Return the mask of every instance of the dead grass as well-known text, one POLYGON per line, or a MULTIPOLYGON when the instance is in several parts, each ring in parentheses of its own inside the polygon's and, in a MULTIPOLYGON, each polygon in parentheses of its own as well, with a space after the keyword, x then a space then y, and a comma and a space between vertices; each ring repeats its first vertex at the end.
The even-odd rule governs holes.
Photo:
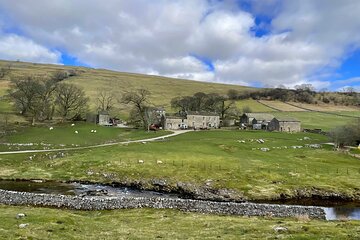
POLYGON ((304 103, 290 102, 291 104, 304 108, 316 111, 321 111, 325 112, 330 111, 328 112, 345 111, 360 111, 360 108, 355 106, 347 106, 330 104, 326 104, 322 103, 318 104, 308 104, 304 103))

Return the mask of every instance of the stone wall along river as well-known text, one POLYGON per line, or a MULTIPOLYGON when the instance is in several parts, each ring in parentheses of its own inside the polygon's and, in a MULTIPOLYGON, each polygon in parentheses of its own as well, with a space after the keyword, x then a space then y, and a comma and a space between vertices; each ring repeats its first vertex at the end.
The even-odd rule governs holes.
POLYGON ((312 218, 325 219, 325 214, 324 209, 320 207, 304 206, 294 206, 271 204, 242 203, 206 201, 174 198, 148 197, 94 197, 84 196, 86 197, 49 194, 21 192, 10 191, 4 190, 0 190, 0 203, 10 205, 27 205, 53 207, 65 208, 69 209, 88 210, 122 209, 129 208, 146 208, 169 209, 178 209, 184 211, 217 214, 226 214, 248 216, 262 216, 285 217, 293 217, 299 215, 306 215, 312 218))

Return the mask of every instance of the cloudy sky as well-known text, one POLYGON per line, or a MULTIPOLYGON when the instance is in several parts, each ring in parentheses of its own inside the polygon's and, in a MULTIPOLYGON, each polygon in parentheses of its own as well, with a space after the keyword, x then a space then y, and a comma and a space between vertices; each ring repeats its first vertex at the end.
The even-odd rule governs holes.
POLYGON ((303 83, 311 83, 318 89, 326 88, 336 90, 346 86, 352 86, 360 90, 360 0, 354 0, 182 0, 15 0, 0 0, 0 59, 85 66, 123 71, 167 76, 171 77, 254 86, 275 86, 284 85, 289 87, 303 83))

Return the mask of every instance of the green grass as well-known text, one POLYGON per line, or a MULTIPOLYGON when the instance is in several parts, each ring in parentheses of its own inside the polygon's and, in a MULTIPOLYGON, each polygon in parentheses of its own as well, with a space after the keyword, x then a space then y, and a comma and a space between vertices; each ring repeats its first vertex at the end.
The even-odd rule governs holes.
MULTIPOLYGON (((275 117, 292 117, 297 119, 301 121, 301 124, 302 128, 307 128, 312 129, 319 128, 325 131, 328 131, 336 127, 345 125, 355 120, 354 118, 334 115, 324 113, 314 112, 275 112, 273 113, 275 117)), ((342 113, 345 114, 349 114, 346 112, 342 113)))
POLYGON ((236 105, 241 111, 244 107, 248 107, 250 108, 252 112, 273 112, 274 110, 262 104, 257 102, 256 100, 249 99, 247 100, 242 100, 236 101, 236 105))
POLYGON ((291 218, 285 219, 253 217, 223 216, 182 212, 175 210, 135 209, 127 210, 97 211, 77 211, 43 208, 7 206, 0 205, 0 239, 7 239, 158 239, 278 239, 360 239, 360 221, 334 221, 330 222, 317 220, 306 220, 291 218), (286 227, 289 231, 277 234, 273 229, 274 226, 286 227), (26 213, 26 218, 16 220, 16 213, 26 213), (28 227, 21 229, 17 226, 22 223, 28 223, 28 227))
MULTIPOLYGON (((25 146, 21 148, 27 149, 31 148, 34 149, 43 148, 46 144, 50 144, 52 148, 59 148, 79 146, 86 146, 107 143, 131 140, 151 138, 171 133, 169 131, 147 132, 141 129, 138 130, 134 129, 123 129, 111 127, 105 127, 93 124, 81 122, 76 122, 74 127, 70 125, 73 123, 67 123, 54 125, 31 127, 18 127, 16 130, 17 132, 6 137, 0 138, 0 143, 34 143, 34 146, 25 146), (96 130, 96 133, 92 133, 91 130, 96 130), (50 130, 50 126, 52 126, 53 130, 50 130), (78 130, 78 134, 74 133, 78 130)), ((1 146, 3 150, 9 150, 8 148, 4 149, 5 146, 1 146)))
POLYGON ((170 186, 176 186, 177 182, 189 182, 202 187, 211 179, 211 188, 226 188, 233 189, 250 199, 267 199, 278 198, 281 193, 287 194, 294 197, 297 189, 310 189, 315 188, 327 191, 341 193, 351 196, 355 196, 360 178, 359 160, 348 155, 333 151, 328 147, 321 149, 293 149, 288 147, 310 143, 328 142, 327 137, 320 135, 300 133, 296 134, 242 131, 208 131, 204 132, 192 132, 168 139, 162 142, 154 142, 146 144, 130 144, 126 146, 114 146, 83 151, 71 152, 63 158, 49 160, 47 154, 36 154, 33 160, 29 160, 29 154, 13 155, 2 155, 0 162, 0 178, 13 179, 19 178, 26 179, 42 178, 56 180, 85 180, 97 182, 149 181, 153 179, 165 179, 170 186), (248 140, 262 138, 267 141, 262 145, 248 140), (257 149, 263 147, 271 148, 269 152, 263 152, 257 149), (300 141, 305 135, 312 139, 300 141), (144 160, 144 164, 137 163, 139 159, 144 160), (157 160, 161 160, 164 164, 156 164, 157 160), (238 140, 245 140, 247 143, 239 143, 238 140), (95 173, 89 175, 89 170, 95 173))

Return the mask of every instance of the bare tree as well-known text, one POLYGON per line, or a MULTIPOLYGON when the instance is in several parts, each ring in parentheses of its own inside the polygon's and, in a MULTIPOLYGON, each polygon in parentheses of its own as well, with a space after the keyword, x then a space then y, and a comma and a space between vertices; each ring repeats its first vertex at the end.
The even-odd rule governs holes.
POLYGON ((34 124, 39 115, 41 107, 41 98, 42 88, 41 79, 38 77, 32 76, 28 76, 24 78, 16 77, 11 78, 11 86, 9 90, 9 94, 10 98, 14 101, 14 105, 17 111, 19 111, 21 115, 26 116, 30 116, 32 119, 32 124, 34 124))
POLYGON ((83 90, 72 84, 64 83, 59 83, 56 92, 56 100, 57 110, 63 119, 63 120, 68 119, 73 119, 78 117, 82 115, 86 111, 87 107, 88 98, 85 96, 85 92, 83 90))
POLYGON ((106 91, 102 91, 98 94, 97 99, 97 106, 100 111, 108 111, 112 109, 114 105, 114 96, 113 94, 106 91))
POLYGON ((140 118, 143 126, 146 129, 148 129, 149 121, 148 123, 147 113, 148 109, 150 92, 148 90, 144 89, 138 89, 138 90, 130 92, 125 93, 122 97, 121 102, 132 106, 134 114, 140 118))

